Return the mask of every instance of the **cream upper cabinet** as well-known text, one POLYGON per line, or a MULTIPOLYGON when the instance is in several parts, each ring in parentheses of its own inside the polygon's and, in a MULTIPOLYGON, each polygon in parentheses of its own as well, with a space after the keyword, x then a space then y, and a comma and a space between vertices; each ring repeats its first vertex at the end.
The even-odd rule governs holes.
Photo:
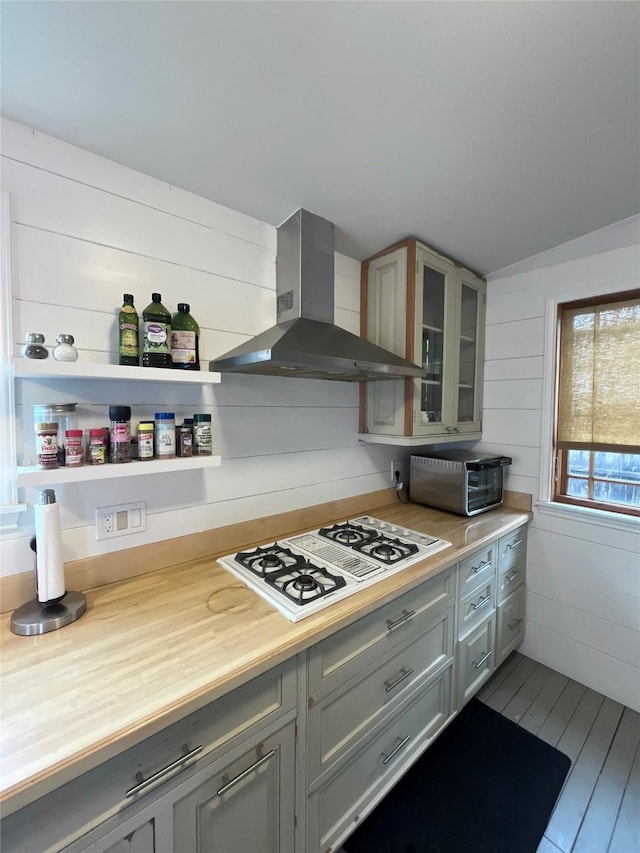
POLYGON ((367 382, 362 394, 360 432, 366 441, 414 445, 481 437, 481 406, 486 281, 414 240, 408 240, 362 263, 362 313, 361 334, 370 341, 424 366, 425 376, 417 379, 377 380, 367 382))

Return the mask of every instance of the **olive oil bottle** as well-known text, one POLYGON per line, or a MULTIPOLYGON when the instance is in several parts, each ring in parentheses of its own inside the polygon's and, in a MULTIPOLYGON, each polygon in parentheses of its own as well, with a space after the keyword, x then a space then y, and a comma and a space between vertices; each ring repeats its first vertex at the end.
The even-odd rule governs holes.
POLYGON ((190 313, 190 305, 186 303, 178 303, 178 312, 173 315, 171 322, 171 355, 173 368, 188 370, 200 370, 199 355, 199 339, 200 331, 199 326, 190 313))
POLYGON ((132 294, 123 294, 123 304, 119 314, 119 365, 139 366, 139 317, 134 305, 134 298, 132 294))
POLYGON ((171 316, 169 312, 161 303, 161 295, 157 293, 152 293, 152 302, 143 310, 143 343, 142 366, 147 367, 172 367, 171 348, 171 316))

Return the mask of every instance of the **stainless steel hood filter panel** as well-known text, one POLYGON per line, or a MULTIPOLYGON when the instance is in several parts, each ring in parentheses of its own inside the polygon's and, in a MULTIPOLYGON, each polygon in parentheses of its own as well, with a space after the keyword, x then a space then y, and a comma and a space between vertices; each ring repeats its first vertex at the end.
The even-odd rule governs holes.
POLYGON ((300 208, 278 228, 276 270, 277 324, 210 363, 210 371, 273 375, 351 381, 424 375, 423 368, 334 325, 334 224, 300 208))

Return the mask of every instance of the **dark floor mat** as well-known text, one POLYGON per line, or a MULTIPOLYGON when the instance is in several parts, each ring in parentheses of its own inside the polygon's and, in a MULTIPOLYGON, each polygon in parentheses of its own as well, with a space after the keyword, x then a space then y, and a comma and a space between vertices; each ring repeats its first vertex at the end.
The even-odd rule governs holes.
POLYGON ((347 853, 535 853, 571 764, 567 756, 477 700, 473 698, 343 845, 347 853))

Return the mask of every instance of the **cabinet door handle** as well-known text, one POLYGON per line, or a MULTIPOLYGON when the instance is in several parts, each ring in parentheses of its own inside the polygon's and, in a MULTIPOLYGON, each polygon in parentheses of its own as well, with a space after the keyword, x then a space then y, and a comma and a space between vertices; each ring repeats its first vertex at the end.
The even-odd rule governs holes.
POLYGON ((508 576, 505 576, 504 581, 504 585, 506 585, 510 583, 518 576, 519 572, 515 571, 512 575, 508 576))
POLYGON ((484 596, 486 597, 481 597, 477 603, 471 603, 470 607, 474 612, 476 611, 490 601, 490 595, 484 596))
POLYGON ((523 622, 523 618, 516 618, 513 622, 508 625, 509 630, 512 631, 516 630, 519 624, 523 622))
POLYGON ((512 543, 508 543, 507 545, 507 549, 510 550, 518 548, 522 543, 522 539, 517 539, 519 540, 516 540, 512 543))
POLYGON ((460 428, 459 427, 455 427, 454 430, 454 432, 458 433, 460 432, 460 428))
POLYGON ((484 654, 478 662, 473 661, 474 667, 477 669, 481 667, 488 659, 492 654, 492 653, 493 652, 489 651, 488 652, 484 654))
POLYGON ((396 687, 413 674, 413 669, 411 668, 406 669, 401 667, 400 673, 393 682, 387 680, 384 682, 385 686, 385 692, 390 692, 396 687))
POLYGON ((384 753, 382 753, 383 761, 383 765, 388 764, 407 744, 410 740, 412 736, 408 735, 405 737, 399 739, 400 741, 391 752, 387 755, 384 753))
POLYGON ((472 574, 476 574, 485 568, 491 565, 491 560, 486 560, 488 561, 481 561, 481 563, 477 566, 472 566, 472 574))
POLYGON ((387 626, 389 631, 392 631, 401 625, 405 623, 415 617, 416 612, 412 610, 403 609, 402 614, 397 620, 386 619, 387 626))
POLYGON ((230 780, 226 774, 222 776, 224 784, 217 792, 217 796, 221 796, 252 772, 272 758, 275 754, 275 749, 264 755, 260 756, 257 760, 237 776, 230 780))
POLYGON ((452 427, 448 426, 447 428, 446 426, 446 432, 448 433, 452 433, 453 431, 452 427))
POLYGON ((125 793, 126 798, 130 798, 139 793, 192 758, 199 754, 204 749, 202 745, 196 747, 190 751, 186 743, 183 747, 184 754, 152 775, 145 780, 141 771, 136 774, 137 784, 125 793))

